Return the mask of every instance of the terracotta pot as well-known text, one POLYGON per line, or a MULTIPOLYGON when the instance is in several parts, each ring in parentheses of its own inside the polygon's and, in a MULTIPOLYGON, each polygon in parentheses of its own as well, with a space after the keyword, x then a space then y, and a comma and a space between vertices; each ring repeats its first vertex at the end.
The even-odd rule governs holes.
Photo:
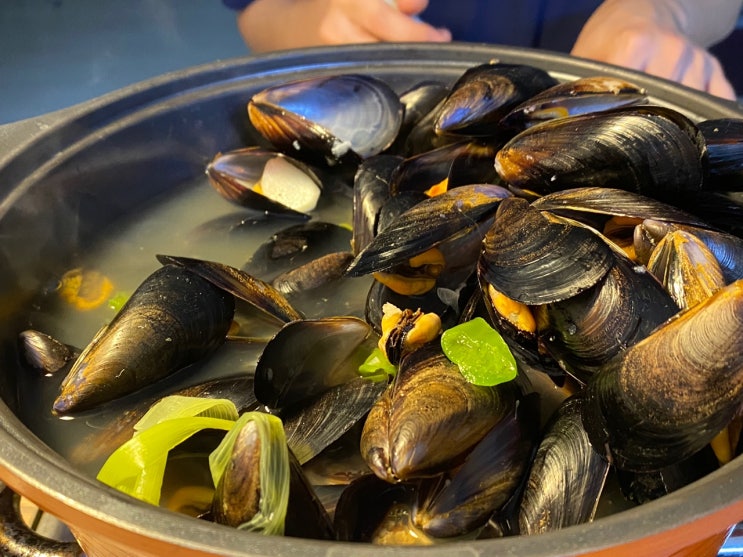
POLYGON ((734 105, 671 83, 606 65, 544 52, 470 44, 424 45, 389 44, 296 51, 219 62, 149 80, 76 107, 0 129, 0 275, 2 359, 3 372, 0 379, 0 480, 67 524, 88 556, 228 556, 313 557, 338 555, 415 557, 482 555, 628 557, 715 556, 730 526, 743 519, 743 459, 739 458, 714 473, 657 501, 583 525, 544 535, 462 542, 427 548, 388 548, 252 535, 148 506, 113 490, 78 471, 36 437, 18 418, 15 341, 18 322, 30 295, 39 288, 45 271, 69 259, 73 251, 90 244, 103 225, 134 210, 139 204, 202 173, 205 161, 217 152, 240 146, 248 140, 243 106, 253 92, 286 79, 338 72, 364 72, 379 76, 401 89, 425 78, 454 79, 468 67, 494 58, 544 67, 561 79, 612 73, 646 87, 655 99, 699 119, 743 116, 734 105), (102 204, 89 204, 90 199, 104 200, 102 204))

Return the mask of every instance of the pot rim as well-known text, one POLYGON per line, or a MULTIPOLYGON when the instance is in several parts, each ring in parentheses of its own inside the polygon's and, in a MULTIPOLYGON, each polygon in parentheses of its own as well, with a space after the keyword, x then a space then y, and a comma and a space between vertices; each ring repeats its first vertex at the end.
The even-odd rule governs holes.
MULTIPOLYGON (((0 476, 9 486, 27 497, 43 496, 41 507, 68 523, 81 513, 95 519, 100 526, 124 529, 140 535, 192 549, 229 555, 262 555, 280 557, 302 553, 307 557, 352 553, 359 556, 402 555, 476 555, 484 552, 529 557, 583 554, 650 538, 702 521, 708 535, 722 531, 743 518, 743 458, 739 458, 703 478, 656 501, 585 524, 546 534, 445 544, 442 548, 394 548, 263 536, 239 532, 223 526, 199 521, 139 502, 80 473, 38 439, 12 412, 5 402, 0 402, 0 476)), ((325 47, 280 52, 259 56, 246 56, 185 69, 150 79, 55 113, 0 127, 0 174, 16 177, 31 173, 27 163, 54 152, 50 134, 61 131, 68 135, 84 124, 88 134, 130 113, 187 94, 206 94, 211 86, 237 86, 243 81, 289 79, 293 72, 363 71, 368 68, 426 64, 435 69, 447 64, 459 66, 498 57, 509 62, 542 65, 559 77, 610 73, 646 87, 666 104, 681 106, 707 118, 743 117, 738 105, 658 78, 626 69, 556 53, 521 48, 465 43, 436 44, 386 44, 325 47)), ((0 201, 0 219, 8 201, 0 201)))

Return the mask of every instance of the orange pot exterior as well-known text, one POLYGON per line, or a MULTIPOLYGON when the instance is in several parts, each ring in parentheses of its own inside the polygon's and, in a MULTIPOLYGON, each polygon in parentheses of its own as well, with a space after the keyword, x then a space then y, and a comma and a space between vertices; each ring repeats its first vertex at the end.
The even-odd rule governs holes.
MULTIPOLYGON (((118 526, 74 508, 16 477, 0 468, 1 479, 12 489, 30 500, 68 525, 88 557, 162 557, 167 556, 190 557, 215 557, 219 555, 218 550, 187 548, 167 541, 152 538, 128 531, 118 526)), ((743 500, 691 523, 680 526, 662 533, 598 551, 570 555, 561 554, 561 557, 716 557, 720 548, 723 544, 731 526, 743 519, 743 500)))

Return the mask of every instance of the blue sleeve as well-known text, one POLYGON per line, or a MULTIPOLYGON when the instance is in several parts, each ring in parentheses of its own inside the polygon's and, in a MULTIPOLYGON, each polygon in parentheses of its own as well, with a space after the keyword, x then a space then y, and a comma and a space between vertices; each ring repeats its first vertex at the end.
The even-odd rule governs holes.
POLYGON ((223 4, 227 7, 233 10, 240 11, 246 7, 252 0, 222 0, 223 4))
POLYGON ((602 0, 521 0, 517 2, 510 0, 430 0, 427 9, 421 14, 421 18, 435 26, 448 28, 452 33, 454 40, 489 43, 564 51, 569 51, 587 19, 600 4, 602 0))

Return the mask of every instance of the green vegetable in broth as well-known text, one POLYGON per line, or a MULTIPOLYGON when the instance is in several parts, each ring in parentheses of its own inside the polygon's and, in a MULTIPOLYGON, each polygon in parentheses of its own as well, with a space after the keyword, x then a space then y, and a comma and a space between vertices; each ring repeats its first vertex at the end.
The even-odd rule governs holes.
POLYGON ((515 378, 517 373, 516 362, 507 345, 499 333, 489 326, 485 320, 479 317, 458 325, 444 331, 441 337, 441 346, 446 356, 453 362, 457 364, 464 377, 473 384, 484 386, 492 386, 509 381, 515 378))

